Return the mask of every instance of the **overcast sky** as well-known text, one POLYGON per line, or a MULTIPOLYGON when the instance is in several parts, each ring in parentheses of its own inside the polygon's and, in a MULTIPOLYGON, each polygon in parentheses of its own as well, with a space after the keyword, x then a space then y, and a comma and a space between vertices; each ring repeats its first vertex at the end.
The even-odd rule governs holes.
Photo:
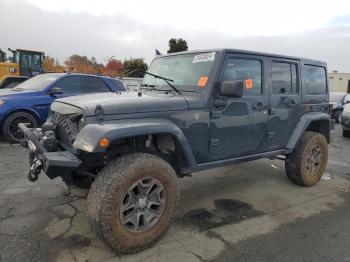
POLYGON ((223 47, 270 52, 312 58, 327 61, 330 70, 337 70, 350 73, 350 0, 291 0, 287 1, 277 0, 247 0, 243 1, 205 0, 198 1, 184 0, 142 0, 136 1, 116 0, 0 0, 0 48, 22 48, 42 50, 48 55, 59 58, 62 63, 72 53, 96 57, 100 62, 105 62, 106 56, 113 55, 120 59, 132 57, 144 57, 148 63, 154 58, 155 48, 166 54, 168 40, 172 37, 182 37, 187 41, 190 49, 219 48, 223 47))

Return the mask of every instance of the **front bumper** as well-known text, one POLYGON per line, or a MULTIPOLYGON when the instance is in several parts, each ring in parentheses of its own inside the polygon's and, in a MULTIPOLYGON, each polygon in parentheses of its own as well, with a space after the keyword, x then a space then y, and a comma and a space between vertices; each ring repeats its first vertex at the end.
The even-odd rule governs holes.
POLYGON ((23 133, 25 138, 21 145, 29 150, 30 158, 30 163, 31 167, 30 172, 39 174, 41 170, 44 171, 48 177, 52 179, 56 177, 70 174, 75 169, 79 167, 82 161, 75 155, 69 151, 62 151, 48 152, 46 148, 41 144, 37 135, 33 132, 35 128, 28 128, 25 124, 21 123, 18 126, 23 133))

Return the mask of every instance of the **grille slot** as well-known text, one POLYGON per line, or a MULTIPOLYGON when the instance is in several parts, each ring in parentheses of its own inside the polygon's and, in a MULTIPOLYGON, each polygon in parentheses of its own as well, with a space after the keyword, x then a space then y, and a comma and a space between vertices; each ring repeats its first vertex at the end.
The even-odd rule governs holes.
POLYGON ((65 115, 55 112, 51 112, 51 118, 53 129, 55 133, 56 138, 62 143, 70 147, 71 147, 79 131, 78 130, 78 119, 76 114, 72 115, 72 114, 65 115))

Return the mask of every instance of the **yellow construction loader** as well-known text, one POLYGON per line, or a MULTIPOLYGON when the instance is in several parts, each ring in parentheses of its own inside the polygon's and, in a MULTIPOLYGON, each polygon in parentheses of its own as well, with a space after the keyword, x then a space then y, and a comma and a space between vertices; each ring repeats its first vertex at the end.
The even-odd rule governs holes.
MULTIPOLYGON (((13 87, 31 77, 35 76, 44 72, 43 64, 44 58, 44 52, 19 49, 13 50, 9 48, 8 50, 12 53, 12 59, 6 59, 6 53, 0 49, 0 88, 8 88, 13 87)), ((63 68, 58 71, 63 72, 63 68)))

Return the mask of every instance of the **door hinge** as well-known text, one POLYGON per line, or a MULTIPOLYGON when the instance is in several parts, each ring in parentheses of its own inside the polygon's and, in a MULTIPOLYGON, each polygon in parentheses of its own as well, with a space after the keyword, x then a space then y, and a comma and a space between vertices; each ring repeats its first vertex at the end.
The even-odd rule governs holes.
POLYGON ((268 138, 273 139, 275 136, 275 132, 268 132, 268 138))
POLYGON ((220 118, 221 114, 221 112, 213 111, 211 111, 211 119, 215 119, 220 118))

